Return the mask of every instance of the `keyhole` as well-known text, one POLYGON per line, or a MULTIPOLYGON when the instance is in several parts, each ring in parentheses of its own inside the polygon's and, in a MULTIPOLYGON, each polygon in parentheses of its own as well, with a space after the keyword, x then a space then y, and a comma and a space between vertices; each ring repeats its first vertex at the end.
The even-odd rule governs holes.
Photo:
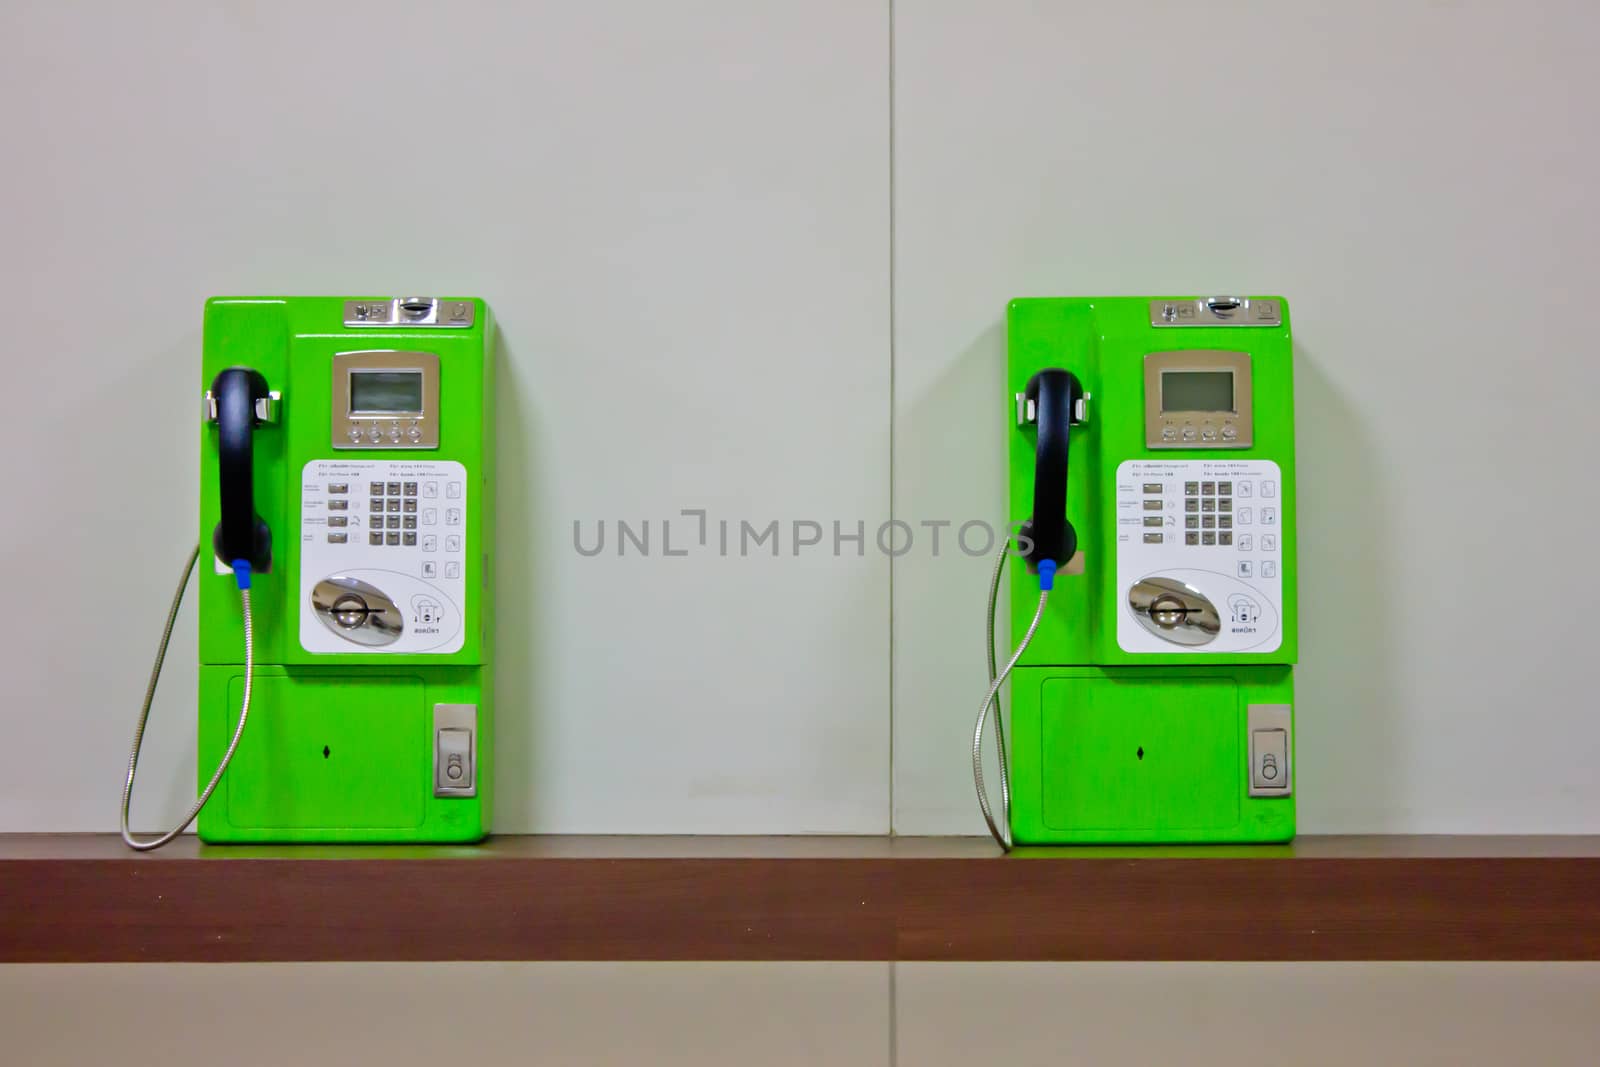
POLYGON ((1137 758, 1142 761, 1144 755, 1144 751, 1142 746, 1137 749, 1136 754, 1137 758))
POLYGON ((325 759, 330 757, 330 748, 325 745, 322 753, 325 759))

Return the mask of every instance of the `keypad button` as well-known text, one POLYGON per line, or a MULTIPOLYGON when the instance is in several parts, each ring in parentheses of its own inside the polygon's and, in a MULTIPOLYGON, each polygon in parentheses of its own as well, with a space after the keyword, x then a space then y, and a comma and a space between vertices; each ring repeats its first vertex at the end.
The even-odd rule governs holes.
POLYGON ((380 482, 371 482, 369 485, 369 495, 375 496, 379 496, 383 495, 384 489, 384 483, 380 482))
POLYGON ((348 494, 349 490, 349 485, 345 482, 328 483, 326 491, 330 494, 348 494))
POLYGON ((403 488, 404 495, 410 497, 415 497, 418 493, 418 482, 405 482, 403 488))
POLYGON ((1203 482, 1201 485, 1201 493, 1204 495, 1215 495, 1217 491, 1215 482, 1203 482))
POLYGON ((329 500, 326 505, 330 511, 347 511, 349 508, 349 501, 342 499, 340 500, 329 500))
POLYGON ((1146 516, 1143 521, 1144 527, 1154 527, 1158 528, 1163 525, 1163 521, 1160 515, 1154 516, 1146 516))
POLYGON ((1200 509, 1204 512, 1215 512, 1217 507, 1217 501, 1213 498, 1208 497, 1202 500, 1200 509))
POLYGON ((1147 499, 1143 501, 1143 510, 1148 511, 1161 511, 1163 506, 1163 501, 1159 499, 1147 499))
POLYGON ((1228 497, 1224 497, 1218 499, 1218 510, 1222 512, 1231 512, 1233 504, 1232 499, 1228 497))
POLYGON ((387 494, 393 496, 399 496, 402 491, 402 484, 399 482, 389 482, 387 485, 387 494))
POLYGON ((346 527, 348 524, 348 517, 341 515, 330 515, 327 520, 328 527, 346 527))
POLYGON ((387 516, 387 528, 391 530, 400 529, 400 516, 395 515, 387 516))
POLYGON ((418 509, 417 501, 414 499, 407 499, 403 501, 403 511, 406 513, 416 513, 418 509))
POLYGON ((1205 515, 1202 519, 1202 527, 1206 529, 1212 529, 1216 528, 1217 522, 1216 516, 1212 515, 1205 515))
POLYGON ((389 499, 387 502, 387 512, 398 512, 401 510, 402 502, 398 499, 389 499))
POLYGON ((403 528, 409 530, 415 530, 417 527, 417 518, 413 515, 408 515, 403 517, 403 528))
POLYGON ((1185 511, 1188 513, 1194 513, 1200 511, 1200 500, 1193 498, 1185 499, 1185 511))
POLYGON ((1218 525, 1220 529, 1232 529, 1232 515, 1223 515, 1218 517, 1218 525))
POLYGON ((1195 531, 1189 531, 1185 533, 1185 541, 1186 545, 1194 546, 1199 544, 1199 533, 1195 531))
POLYGON ((1230 481, 1219 481, 1217 484, 1217 490, 1219 494, 1226 495, 1231 495, 1233 490, 1233 483, 1230 481))
POLYGON ((1194 481, 1189 481, 1185 483, 1185 496, 1195 496, 1199 495, 1199 483, 1194 481))
POLYGON ((1204 531, 1202 534, 1202 545, 1215 545, 1217 534, 1212 531, 1204 531))
POLYGON ((373 513, 379 513, 383 511, 385 506, 384 501, 381 497, 375 497, 369 500, 369 510, 373 513))
POLYGON ((1164 491, 1162 483, 1143 483, 1143 490, 1145 494, 1160 494, 1164 491))
POLYGON ((403 544, 409 546, 415 546, 417 543, 417 534, 414 532, 405 532, 403 535, 403 544))
POLYGON ((327 535, 327 541, 331 543, 347 543, 348 539, 348 533, 342 532, 329 532, 327 535))
POLYGON ((400 532, 390 532, 386 534, 386 544, 390 546, 398 546, 400 543, 400 532))
POLYGON ((1163 534, 1158 532, 1146 532, 1143 538, 1145 544, 1158 544, 1163 542, 1163 534))
POLYGON ((369 544, 374 545, 383 545, 384 533, 377 531, 369 532, 369 544))
POLYGON ((1192 530, 1199 528, 1199 524, 1200 516, 1196 515, 1189 515, 1185 517, 1185 527, 1192 530))
POLYGON ((1226 546, 1231 545, 1233 541, 1233 533, 1226 531, 1219 532, 1219 544, 1226 546))

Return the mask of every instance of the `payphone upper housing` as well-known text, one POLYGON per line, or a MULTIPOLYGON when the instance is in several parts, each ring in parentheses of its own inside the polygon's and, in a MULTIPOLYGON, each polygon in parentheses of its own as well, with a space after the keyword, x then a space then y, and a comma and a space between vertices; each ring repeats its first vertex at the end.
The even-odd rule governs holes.
MULTIPOLYGON (((1012 834, 1017 843, 1283 841, 1294 836, 1292 670, 1298 653, 1292 351, 1287 304, 1281 297, 1021 298, 1008 306, 1007 402, 1011 522, 1028 520, 1035 470, 1034 433, 1016 399, 1044 368, 1068 368, 1092 397, 1092 416, 1075 428, 1065 511, 1078 532, 1077 554, 1064 561, 1035 638, 1012 675, 1012 834)), ((1012 640, 1026 631, 1038 596, 1037 582, 1025 567, 1011 568, 1012 640)))
MULTIPOLYGON (((256 510, 273 535, 271 570, 253 580, 256 664, 251 718, 217 792, 199 816, 199 833, 206 841, 473 841, 489 830, 493 778, 492 597, 494 327, 486 304, 473 298, 227 297, 206 302, 202 381, 228 367, 247 366, 262 374, 279 398, 278 426, 255 436, 253 469, 256 510)), ((203 778, 218 763, 237 722, 244 680, 241 621, 233 579, 220 560, 200 573, 199 767, 203 778)), ((206 426, 201 448, 201 543, 210 544, 220 505, 216 430, 206 426)))

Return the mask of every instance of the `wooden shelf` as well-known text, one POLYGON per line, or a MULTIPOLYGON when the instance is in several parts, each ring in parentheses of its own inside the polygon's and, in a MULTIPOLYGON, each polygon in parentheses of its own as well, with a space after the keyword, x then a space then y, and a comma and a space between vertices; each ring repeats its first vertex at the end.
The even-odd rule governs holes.
POLYGON ((1004 858, 985 840, 969 838, 718 837, 498 837, 479 847, 205 847, 188 838, 154 854, 134 854, 111 835, 0 835, 0 962, 432 960, 1600 960, 1600 837, 1309 837, 1284 847, 1021 850, 1004 858))

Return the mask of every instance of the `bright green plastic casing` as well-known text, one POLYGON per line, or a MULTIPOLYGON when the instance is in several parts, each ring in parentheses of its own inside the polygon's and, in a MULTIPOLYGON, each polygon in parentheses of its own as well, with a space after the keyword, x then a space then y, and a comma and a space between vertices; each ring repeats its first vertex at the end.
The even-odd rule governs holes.
MULTIPOLYGON (((1090 396, 1087 421, 1071 428, 1067 515, 1078 533, 1078 556, 1061 568, 1037 635, 1012 675, 1011 734, 1012 834, 1018 844, 1283 842, 1295 835, 1294 795, 1251 795, 1250 707, 1292 705, 1292 666, 1297 660, 1294 442, 1291 343, 1287 302, 1271 296, 1281 310, 1276 325, 1154 325, 1151 297, 1017 299, 1008 308, 1008 363, 1004 407, 1009 443, 1009 515, 1014 527, 1030 517, 1033 495, 1036 433, 1018 422, 1016 400, 1034 374, 1049 367, 1072 371, 1090 396), (1277 646, 1262 652, 1126 651, 1119 643, 1119 624, 1129 625, 1128 591, 1117 572, 1118 537, 1183 537, 1181 512, 1178 529, 1148 530, 1130 498, 1141 486, 1118 483, 1119 465, 1129 461, 1254 460, 1276 463, 1281 483, 1273 488, 1277 545, 1271 564, 1282 572, 1280 631, 1277 646), (1149 448, 1146 435, 1146 355, 1182 349, 1249 353, 1254 439, 1246 448, 1149 448)), ((1014 558, 1009 588, 1012 644, 1025 633, 1038 603, 1038 578, 1014 558)), ((1289 736, 1289 774, 1293 765, 1293 728, 1289 736)))
MULTIPOLYGON (((211 298, 205 310, 202 389, 225 367, 253 367, 282 398, 280 421, 254 430, 254 506, 273 534, 271 570, 253 575, 252 597, 256 668, 250 714, 238 750, 197 825, 207 842, 471 842, 489 830, 494 760, 491 679, 494 326, 482 300, 443 300, 473 306, 470 327, 345 326, 347 297, 211 298), (465 470, 465 499, 451 536, 463 538, 464 602, 460 609, 460 647, 455 651, 392 653, 351 644, 348 652, 307 651, 300 565, 315 540, 337 536, 318 511, 331 487, 311 475, 317 461, 455 461, 465 470), (365 447, 358 452, 335 448, 335 355, 378 349, 438 355, 437 448, 365 447), (436 705, 475 706, 475 795, 437 795, 436 781, 436 705)), ((198 774, 202 787, 223 756, 237 721, 245 679, 240 595, 231 572, 220 573, 210 550, 219 512, 217 429, 206 425, 201 448, 198 774)), ((350 485, 351 515, 363 516, 368 489, 365 483, 350 485)), ((351 550, 368 535, 351 527, 351 550)))

